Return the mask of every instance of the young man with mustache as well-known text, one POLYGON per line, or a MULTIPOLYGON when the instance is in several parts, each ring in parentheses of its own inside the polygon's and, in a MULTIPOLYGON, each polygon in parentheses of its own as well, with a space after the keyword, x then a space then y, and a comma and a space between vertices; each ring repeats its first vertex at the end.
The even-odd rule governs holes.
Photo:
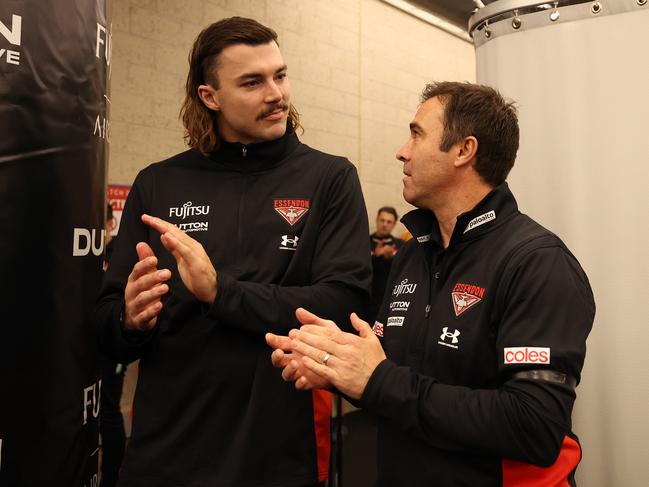
POLYGON ((370 264, 366 246, 367 215, 355 167, 346 159, 318 152, 298 141, 299 117, 290 100, 290 84, 275 32, 251 19, 235 17, 208 26, 197 38, 192 49, 182 117, 190 150, 143 169, 137 177, 126 204, 111 263, 95 312, 102 348, 120 363, 140 359, 140 371, 134 404, 133 431, 119 478, 119 486, 299 487, 320 485, 327 478, 331 397, 328 393, 300 394, 274 373, 263 338, 265 332, 285 333, 296 324, 294 309, 303 304, 344 321, 350 311, 366 304, 371 280, 370 264))

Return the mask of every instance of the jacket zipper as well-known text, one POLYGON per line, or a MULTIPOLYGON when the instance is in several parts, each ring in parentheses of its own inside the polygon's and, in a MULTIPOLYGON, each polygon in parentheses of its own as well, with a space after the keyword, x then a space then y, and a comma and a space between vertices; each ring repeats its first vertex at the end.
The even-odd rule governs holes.
POLYGON ((430 259, 427 259, 428 269, 426 283, 428 289, 425 294, 427 300, 424 312, 424 319, 421 324, 417 329, 415 336, 416 338, 414 343, 412 356, 420 360, 423 358, 425 347, 425 341, 427 334, 427 332, 431 325, 431 313, 432 301, 433 287, 437 288, 437 283, 435 282, 440 280, 435 277, 436 272, 434 268, 434 261, 431 254, 430 259))
POLYGON ((244 145, 242 145, 242 157, 247 157, 247 147, 244 145))
POLYGON ((246 195, 248 187, 248 181, 246 175, 241 175, 240 190, 236 234, 236 239, 235 264, 238 269, 242 264, 242 252, 244 235, 243 237, 244 220, 244 210, 246 195))

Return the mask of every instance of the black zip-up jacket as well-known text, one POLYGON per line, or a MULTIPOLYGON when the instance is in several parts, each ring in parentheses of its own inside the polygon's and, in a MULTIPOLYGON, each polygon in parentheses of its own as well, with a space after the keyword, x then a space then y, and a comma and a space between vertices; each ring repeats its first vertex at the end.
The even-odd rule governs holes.
POLYGON ((295 487, 326 479, 328 456, 330 397, 324 393, 304 394, 285 382, 270 361, 271 350, 264 342, 265 331, 284 335, 297 324, 293 311, 300 306, 348 323, 350 311, 361 309, 367 302, 371 280, 370 259, 367 250, 367 215, 355 167, 344 158, 327 155, 301 144, 295 135, 288 133, 279 140, 246 146, 225 143, 209 158, 192 149, 142 170, 134 183, 124 210, 111 262, 94 312, 102 349, 114 359, 124 363, 140 358, 140 369, 133 411, 133 431, 120 475, 120 486, 295 487), (120 323, 125 283, 136 261, 135 244, 147 241, 160 261, 158 268, 171 268, 170 292, 163 299, 163 309, 151 333, 123 334, 120 323), (141 223, 141 213, 152 214, 177 225, 204 246, 218 273, 218 294, 212 306, 201 305, 181 283, 174 257, 163 248, 158 233, 141 223), (327 406, 314 417, 318 404, 327 406))
POLYGON ((574 486, 574 471, 582 456, 577 438, 571 432, 571 413, 576 394, 570 382, 579 380, 595 309, 592 293, 585 273, 560 239, 520 212, 506 183, 490 192, 473 210, 459 216, 447 250, 442 247, 438 224, 432 212, 415 209, 402 219, 414 238, 396 255, 383 304, 373 331, 380 337, 388 358, 375 369, 359 403, 379 417, 379 487, 483 486, 574 486))

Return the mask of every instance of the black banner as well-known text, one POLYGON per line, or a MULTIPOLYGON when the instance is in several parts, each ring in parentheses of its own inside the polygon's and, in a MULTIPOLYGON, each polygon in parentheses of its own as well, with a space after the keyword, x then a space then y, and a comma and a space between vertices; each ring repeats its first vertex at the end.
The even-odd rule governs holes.
POLYGON ((102 274, 103 233, 108 135, 109 86, 111 42, 107 0, 1 0, 0 15, 0 486, 97 487, 98 427, 101 382, 98 378, 96 344, 89 319, 102 274))

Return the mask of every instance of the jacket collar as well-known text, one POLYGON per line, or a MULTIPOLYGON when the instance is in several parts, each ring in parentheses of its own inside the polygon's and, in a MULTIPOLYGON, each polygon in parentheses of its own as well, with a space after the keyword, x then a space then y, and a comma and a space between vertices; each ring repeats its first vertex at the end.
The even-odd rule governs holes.
MULTIPOLYGON (((518 207, 515 199, 509 188, 507 183, 502 183, 490 192, 472 209, 458 216, 454 230, 449 243, 449 248, 460 242, 476 238, 488 232, 513 215, 518 213, 518 207)), ((442 240, 437 219, 432 211, 424 209, 417 209, 405 214, 401 221, 419 243, 432 242, 442 248, 442 240)))
POLYGON ((261 171, 270 168, 279 164, 299 146, 300 142, 293 130, 287 126, 287 130, 283 136, 274 140, 251 144, 232 143, 223 141, 220 142, 219 148, 210 154, 210 159, 220 165, 226 166, 231 170, 244 173, 261 171))

